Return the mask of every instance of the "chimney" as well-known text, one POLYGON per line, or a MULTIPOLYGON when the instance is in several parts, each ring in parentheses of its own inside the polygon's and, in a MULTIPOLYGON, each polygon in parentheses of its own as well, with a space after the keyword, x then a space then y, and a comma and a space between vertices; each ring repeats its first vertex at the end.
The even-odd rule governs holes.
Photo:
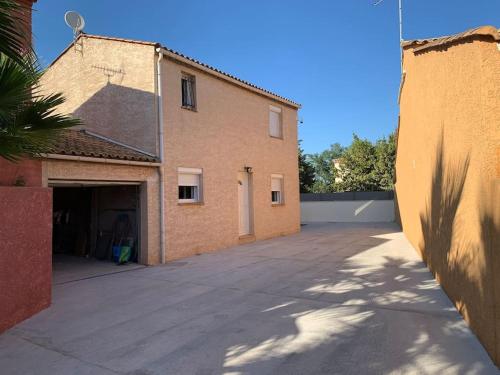
POLYGON ((24 50, 28 50, 32 44, 32 5, 38 0, 15 0, 20 6, 18 17, 19 17, 22 23, 18 26, 24 31, 25 39, 25 43, 24 50))

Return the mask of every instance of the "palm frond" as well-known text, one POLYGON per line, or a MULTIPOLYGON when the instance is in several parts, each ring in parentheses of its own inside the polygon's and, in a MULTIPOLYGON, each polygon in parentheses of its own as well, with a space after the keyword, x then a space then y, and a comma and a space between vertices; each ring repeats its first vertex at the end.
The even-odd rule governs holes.
POLYGON ((25 155, 34 156, 50 151, 57 139, 59 131, 66 128, 81 124, 80 120, 58 113, 58 108, 65 100, 61 93, 56 93, 44 96, 37 84, 41 73, 34 67, 27 69, 6 56, 0 56, 0 156, 8 160, 14 161, 25 155))
POLYGON ((27 5, 10 0, 0 0, 0 54, 4 54, 19 64, 24 66, 26 61, 22 56, 27 54, 32 55, 31 42, 31 29, 21 15, 25 12, 31 12, 31 9, 27 5))
POLYGON ((32 99, 33 95, 33 88, 37 83, 39 76, 34 69, 27 69, 5 55, 0 55, 0 123, 7 121, 12 112, 32 99))

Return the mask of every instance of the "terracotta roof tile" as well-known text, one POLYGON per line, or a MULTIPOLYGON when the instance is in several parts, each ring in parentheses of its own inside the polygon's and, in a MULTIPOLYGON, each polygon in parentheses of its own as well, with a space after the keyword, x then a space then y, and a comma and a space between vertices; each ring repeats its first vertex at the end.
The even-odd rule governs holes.
POLYGON ((91 134, 83 130, 63 130, 51 152, 54 154, 100 158, 126 160, 130 161, 151 162, 159 162, 159 160, 155 157, 122 145, 108 141, 97 136, 91 134))
POLYGON ((476 37, 491 37, 495 41, 500 41, 500 31, 496 27, 490 26, 482 26, 477 28, 471 29, 461 33, 452 35, 435 38, 404 41, 402 43, 402 48, 410 47, 414 47, 414 52, 419 52, 430 49, 442 47, 476 37))

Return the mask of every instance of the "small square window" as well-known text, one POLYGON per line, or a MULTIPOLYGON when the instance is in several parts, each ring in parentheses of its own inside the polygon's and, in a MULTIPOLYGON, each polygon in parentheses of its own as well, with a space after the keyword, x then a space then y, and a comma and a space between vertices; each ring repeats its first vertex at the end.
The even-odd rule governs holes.
POLYGON ((283 138, 282 125, 282 113, 281 108, 273 106, 270 106, 269 111, 269 134, 271 137, 278 138, 283 138))
POLYGON ((284 203, 283 196, 283 175, 277 175, 273 174, 271 177, 271 200, 272 204, 276 205, 277 204, 282 204, 284 203))
POLYGON ((201 202, 202 198, 201 190, 202 186, 202 170, 195 168, 178 168, 178 198, 180 203, 190 203, 201 202))
POLYGON ((187 74, 183 74, 181 80, 182 103, 182 107, 193 110, 197 109, 196 108, 196 98, 195 81, 195 77, 187 74))
POLYGON ((198 201, 198 187, 196 186, 179 186, 179 200, 190 201, 198 201))

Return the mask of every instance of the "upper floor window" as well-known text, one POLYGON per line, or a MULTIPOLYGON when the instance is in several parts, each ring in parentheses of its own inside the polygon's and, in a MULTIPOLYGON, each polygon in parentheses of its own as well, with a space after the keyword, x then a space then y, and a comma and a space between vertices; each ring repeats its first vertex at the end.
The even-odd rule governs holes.
POLYGON ((178 167, 178 198, 180 203, 193 203, 202 201, 202 170, 197 168, 186 168, 178 167))
POLYGON ((280 138, 284 137, 283 136, 282 127, 282 112, 281 108, 273 106, 270 106, 269 111, 269 133, 271 137, 280 138))
POLYGON ((191 75, 183 73, 181 78, 182 100, 182 107, 189 109, 196 110, 196 98, 195 81, 195 77, 191 75))

